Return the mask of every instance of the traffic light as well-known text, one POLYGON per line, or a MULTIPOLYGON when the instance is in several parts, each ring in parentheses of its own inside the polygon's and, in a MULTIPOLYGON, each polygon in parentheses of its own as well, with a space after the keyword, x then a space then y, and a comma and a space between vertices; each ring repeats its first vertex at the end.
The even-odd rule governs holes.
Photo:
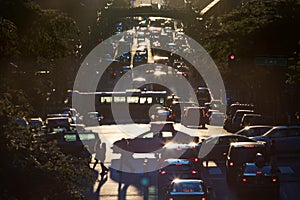
POLYGON ((228 56, 228 63, 229 67, 234 67, 236 64, 236 57, 234 53, 230 53, 228 56))
POLYGON ((235 60, 235 55, 232 53, 230 53, 229 56, 229 60, 235 60))
POLYGON ((116 79, 117 75, 117 72, 113 72, 112 77, 114 79, 116 79))

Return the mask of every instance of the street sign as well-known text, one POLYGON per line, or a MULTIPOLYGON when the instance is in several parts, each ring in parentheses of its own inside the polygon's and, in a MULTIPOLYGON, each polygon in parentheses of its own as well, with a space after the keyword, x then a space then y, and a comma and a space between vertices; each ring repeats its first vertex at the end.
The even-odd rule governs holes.
POLYGON ((287 57, 278 57, 272 56, 274 57, 270 56, 257 56, 255 59, 255 63, 256 65, 273 66, 286 66, 288 65, 288 61, 287 57))

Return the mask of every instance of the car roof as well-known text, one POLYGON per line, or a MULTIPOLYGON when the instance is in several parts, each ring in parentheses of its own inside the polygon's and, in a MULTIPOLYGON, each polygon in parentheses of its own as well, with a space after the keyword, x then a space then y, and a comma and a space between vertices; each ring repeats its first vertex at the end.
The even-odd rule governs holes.
POLYGON ((195 143, 186 144, 180 143, 176 143, 171 142, 167 143, 164 147, 164 148, 169 149, 185 149, 194 148, 199 144, 195 143))
POLYGON ((261 129, 265 128, 269 128, 270 129, 265 132, 265 133, 269 131, 271 129, 272 129, 273 126, 269 125, 256 125, 252 126, 246 126, 242 129, 236 132, 235 134, 240 135, 240 133, 244 133, 242 132, 247 131, 253 129, 258 129, 262 128, 261 129))
POLYGON ((196 182, 203 183, 203 180, 199 179, 175 179, 171 182, 175 183, 179 183, 192 182, 196 182))
POLYGON ((250 146, 256 147, 265 146, 264 143, 257 142, 253 141, 255 142, 234 142, 230 144, 232 147, 241 148, 245 147, 250 146))
POLYGON ((66 119, 69 120, 69 117, 52 117, 45 119, 49 121, 50 120, 62 120, 66 119))
POLYGON ((247 126, 241 130, 247 129, 258 128, 271 128, 274 126, 268 125, 254 125, 252 126, 247 126))
POLYGON ((189 106, 184 108, 188 109, 203 109, 205 107, 193 106, 189 106))
POLYGON ((251 112, 251 113, 255 111, 253 110, 238 110, 237 109, 236 114, 238 113, 247 112, 251 112))
POLYGON ((300 128, 300 126, 275 126, 271 129, 285 129, 298 128, 296 129, 300 128))
POLYGON ((240 137, 248 138, 247 137, 235 134, 231 133, 228 133, 224 134, 220 134, 211 136, 205 139, 212 138, 216 138, 227 137, 231 136, 240 137))
POLYGON ((248 116, 257 116, 261 117, 263 115, 259 114, 251 113, 247 113, 243 115, 245 116, 243 117, 248 116))
POLYGON ((261 136, 259 137, 263 137, 266 136, 271 132, 275 130, 279 130, 292 129, 300 129, 300 126, 275 126, 269 130, 264 134, 261 136))

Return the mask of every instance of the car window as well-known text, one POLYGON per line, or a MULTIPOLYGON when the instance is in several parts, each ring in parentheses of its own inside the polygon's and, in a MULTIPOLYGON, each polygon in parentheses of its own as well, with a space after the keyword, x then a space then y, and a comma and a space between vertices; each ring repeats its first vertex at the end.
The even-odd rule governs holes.
POLYGON ((275 138, 283 137, 287 137, 288 135, 288 130, 286 129, 282 129, 280 130, 275 130, 271 132, 270 132, 269 136, 275 138))
POLYGON ((255 165, 254 164, 252 165, 246 165, 245 168, 244 173, 255 174, 259 171, 263 173, 265 175, 269 175, 271 171, 272 166, 271 168, 271 166, 266 166, 259 168, 255 165))
POLYGON ((228 145, 233 142, 245 142, 249 141, 249 139, 241 137, 220 137, 219 140, 218 144, 228 145))
POLYGON ((84 141, 89 140, 94 140, 95 139, 95 135, 91 133, 85 133, 83 134, 79 134, 80 141, 81 140, 86 140, 84 141))
POLYGON ((184 183, 174 183, 172 192, 202 192, 203 190, 203 189, 200 183, 186 182, 184 183))
POLYGON ((142 138, 153 138, 154 137, 154 133, 152 132, 149 133, 144 135, 143 134, 142 138))
POLYGON ((218 143, 219 142, 219 138, 217 137, 212 137, 204 140, 204 144, 209 145, 207 144, 213 145, 218 143))
POLYGON ((288 136, 292 137, 296 136, 300 136, 300 129, 298 128, 293 128, 289 130, 288 135, 288 136))
POLYGON ((163 138, 172 137, 173 135, 173 133, 168 131, 162 131, 161 134, 163 138))
POLYGON ((76 135, 77 134, 68 134, 64 135, 64 141, 68 142, 72 142, 77 140, 76 135))

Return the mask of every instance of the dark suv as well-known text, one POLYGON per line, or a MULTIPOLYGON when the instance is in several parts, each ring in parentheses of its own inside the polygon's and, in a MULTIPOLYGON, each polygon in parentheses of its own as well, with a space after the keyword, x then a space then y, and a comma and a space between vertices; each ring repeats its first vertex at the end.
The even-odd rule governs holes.
POLYGON ((250 104, 243 104, 238 103, 234 104, 231 104, 226 113, 227 114, 224 124, 224 129, 228 131, 230 131, 232 120, 237 110, 254 110, 254 105, 250 104))
POLYGON ((235 143, 231 143, 229 149, 226 160, 226 176, 228 183, 234 183, 237 177, 237 176, 242 168, 244 163, 250 163, 255 161, 257 153, 261 153, 265 158, 266 154, 266 148, 264 143, 262 142, 233 142, 235 143))

